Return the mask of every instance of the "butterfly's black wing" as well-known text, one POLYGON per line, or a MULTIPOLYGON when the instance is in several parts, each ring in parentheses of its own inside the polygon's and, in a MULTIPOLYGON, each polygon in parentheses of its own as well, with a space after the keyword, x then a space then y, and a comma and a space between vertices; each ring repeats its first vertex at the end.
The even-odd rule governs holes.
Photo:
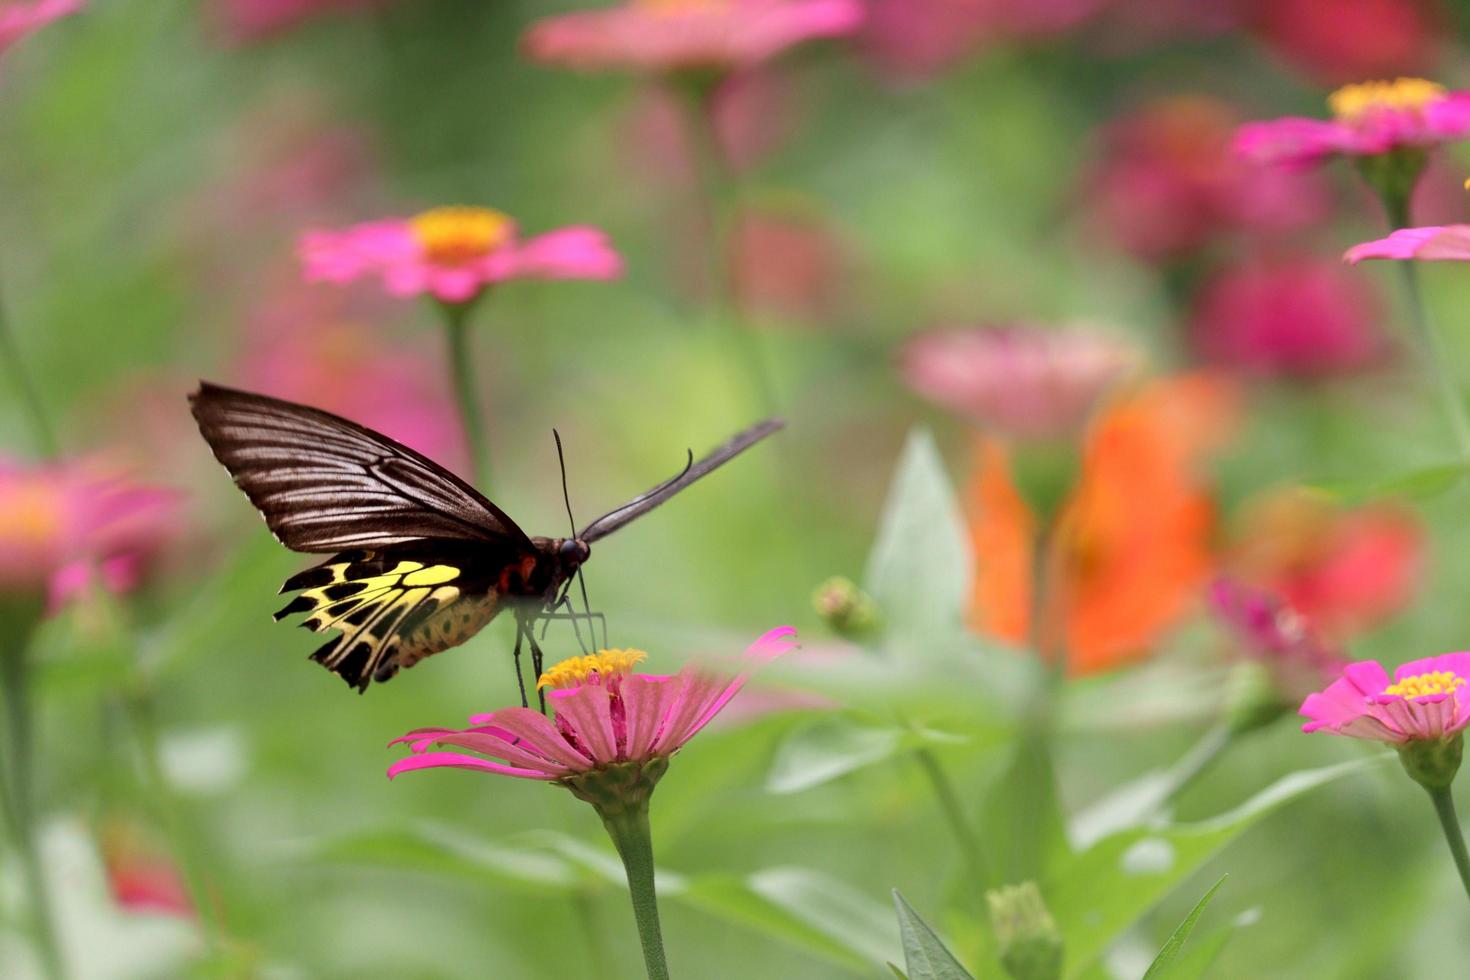
POLYGON ((657 506, 760 441, 784 427, 784 421, 772 419, 760 423, 740 433, 698 461, 692 462, 679 474, 591 522, 577 536, 589 544, 604 537, 657 506))
POLYGON ((267 396, 204 383, 190 399, 194 416, 213 452, 265 519, 270 529, 286 547, 309 554, 379 548, 429 538, 511 543, 529 552, 535 549, 523 531, 502 511, 463 480, 422 455, 381 434, 331 413, 267 396))

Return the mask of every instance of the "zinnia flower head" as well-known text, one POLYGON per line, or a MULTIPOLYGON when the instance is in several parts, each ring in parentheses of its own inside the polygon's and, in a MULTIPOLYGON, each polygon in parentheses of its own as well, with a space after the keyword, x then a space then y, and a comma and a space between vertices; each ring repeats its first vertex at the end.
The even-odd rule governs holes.
POLYGON ((1331 376, 1361 370, 1380 362, 1387 353, 1387 342, 1379 330, 1378 297, 1361 281, 1335 262, 1305 257, 1254 261, 1220 272, 1200 290, 1192 325, 1192 340, 1201 353, 1215 363, 1251 374, 1305 379, 1331 376))
POLYGON ((379 278, 387 292, 398 297, 428 295, 448 304, 470 303, 492 284, 519 278, 608 280, 622 275, 622 260, 599 229, 576 225, 522 240, 512 218, 489 208, 456 206, 435 208, 408 219, 390 219, 359 224, 340 231, 310 231, 301 238, 299 250, 307 280, 340 284, 367 277, 379 278))
POLYGON ((1397 668, 1392 679, 1377 661, 1363 661, 1346 665, 1340 677, 1321 692, 1309 695, 1301 705, 1301 714, 1310 720, 1302 728, 1307 733, 1319 731, 1394 744, 1447 739, 1459 734, 1470 722, 1470 653, 1459 652, 1411 661, 1397 668))
POLYGON ((904 350, 901 368, 904 379, 914 391, 999 436, 1021 440, 1049 440, 1078 435, 1105 394, 1135 368, 1140 360, 1135 349, 1105 332, 1079 325, 1053 329, 1016 325, 931 331, 917 336, 904 350))
POLYGON ((27 35, 57 19, 78 12, 82 7, 85 0, 38 0, 11 2, 0 0, 0 53, 27 35))
POLYGON ((1220 100, 1197 96, 1179 96, 1156 100, 1111 122, 1103 131, 1098 162, 1087 177, 1086 198, 1105 232, 1133 255, 1152 261, 1177 257, 1198 250, 1217 237, 1234 232, 1279 232, 1311 224, 1324 216, 1329 208, 1325 193, 1312 177, 1251 165, 1230 151, 1230 140, 1237 123, 1235 109, 1220 100))
POLYGON ((1297 487, 1284 487, 1252 500, 1244 509, 1228 564, 1234 576, 1278 595, 1323 634, 1336 641, 1344 640, 1394 615, 1408 605, 1418 590, 1425 554, 1425 533, 1413 512, 1387 501, 1352 508, 1344 507, 1323 494, 1297 487))
POLYGON ((1339 673, 1344 663, 1339 651, 1325 641, 1308 620, 1275 594, 1227 576, 1222 576, 1212 581, 1207 594, 1209 606, 1217 621, 1227 628, 1245 654, 1266 667, 1279 690, 1298 699, 1339 673))
POLYGON ((1373 81, 1344 86, 1332 93, 1328 101, 1335 119, 1329 121, 1294 116, 1244 125, 1237 132, 1234 148, 1246 158, 1293 168, 1309 167, 1335 156, 1374 157, 1400 150, 1422 151, 1470 136, 1470 91, 1448 91, 1436 83, 1418 78, 1401 78, 1391 81, 1373 81))
POLYGON ((52 609, 97 583, 115 593, 135 588, 148 561, 170 537, 180 500, 173 492, 132 482, 113 468, 92 459, 35 465, 0 458, 0 592, 35 596, 49 595, 52 609))
MULTIPOLYGON (((553 665, 542 674, 540 686, 546 690, 551 719, 530 708, 513 707, 471 717, 469 729, 428 728, 412 731, 389 744, 408 743, 413 753, 390 766, 388 776, 428 768, 457 768, 560 783, 596 805, 608 801, 589 797, 602 792, 647 792, 661 775, 670 757, 710 722, 744 685, 748 673, 728 679, 691 666, 672 676, 632 673, 645 654, 636 650, 604 650, 553 665), (475 753, 437 750, 442 745, 475 753)), ((764 634, 746 651, 745 660, 760 663, 784 654, 796 646, 792 627, 781 627, 764 634)))
POLYGON ((1420 70, 1435 61, 1440 32, 1434 5, 1417 0, 1335 0, 1326 8, 1320 0, 1244 0, 1234 5, 1243 15, 1248 29, 1289 62, 1325 84, 1338 84, 1358 78, 1383 77, 1420 70))
POLYGON ((749 68, 803 41, 851 34, 860 26, 865 12, 861 0, 632 0, 617 6, 550 17, 533 24, 523 39, 523 48, 533 60, 580 70, 625 70, 654 73, 713 70, 723 72, 749 68))

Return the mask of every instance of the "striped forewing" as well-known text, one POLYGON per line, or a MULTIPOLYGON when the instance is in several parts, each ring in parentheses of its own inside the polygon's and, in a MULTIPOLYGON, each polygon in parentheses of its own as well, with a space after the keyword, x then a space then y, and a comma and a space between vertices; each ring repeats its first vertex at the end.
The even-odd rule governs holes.
POLYGON ((510 541, 529 550, 532 546, 526 535, 507 515, 457 476, 413 450, 381 434, 331 413, 266 396, 201 382, 200 390, 190 397, 193 414, 212 451, 263 516, 272 533, 287 547, 300 552, 324 553, 357 548, 379 548, 423 538, 510 541))

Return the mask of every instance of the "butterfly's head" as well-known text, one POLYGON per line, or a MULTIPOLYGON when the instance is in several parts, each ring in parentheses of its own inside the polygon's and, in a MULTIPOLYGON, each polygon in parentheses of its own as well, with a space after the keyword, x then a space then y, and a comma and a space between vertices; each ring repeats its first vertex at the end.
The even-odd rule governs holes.
POLYGON ((590 546, 584 541, 579 538, 568 538, 558 540, 556 547, 556 553, 563 567, 570 570, 580 567, 590 556, 590 546))

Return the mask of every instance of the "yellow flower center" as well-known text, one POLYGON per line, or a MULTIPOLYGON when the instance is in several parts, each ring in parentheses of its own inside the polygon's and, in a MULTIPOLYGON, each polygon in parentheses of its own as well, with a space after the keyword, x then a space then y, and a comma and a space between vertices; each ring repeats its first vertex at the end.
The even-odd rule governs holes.
POLYGON ((537 684, 538 689, 547 687, 564 688, 585 684, 594 676, 602 679, 628 674, 636 664, 644 660, 647 655, 644 651, 635 649, 603 649, 594 654, 574 657, 561 661, 544 670, 537 684))
POLYGON ((1467 683, 1466 679, 1461 677, 1450 671, 1433 671, 1421 674, 1405 677, 1386 688, 1383 693, 1408 698, 1442 694, 1453 694, 1467 683))
POLYGON ((464 206, 451 206, 428 210, 410 219, 411 232, 428 259, 436 264, 455 265, 474 260, 489 254, 506 243, 513 233, 513 223, 507 215, 493 209, 464 206))
POLYGON ((40 484, 18 487, 0 502, 0 542, 7 542, 18 547, 43 545, 60 534, 63 521, 60 502, 54 489, 40 484))
POLYGON ((1340 121, 1353 122, 1370 113, 1383 110, 1416 112, 1445 95, 1445 89, 1439 84, 1421 78, 1399 78, 1392 81, 1374 81, 1342 86, 1328 97, 1329 108, 1340 121))

